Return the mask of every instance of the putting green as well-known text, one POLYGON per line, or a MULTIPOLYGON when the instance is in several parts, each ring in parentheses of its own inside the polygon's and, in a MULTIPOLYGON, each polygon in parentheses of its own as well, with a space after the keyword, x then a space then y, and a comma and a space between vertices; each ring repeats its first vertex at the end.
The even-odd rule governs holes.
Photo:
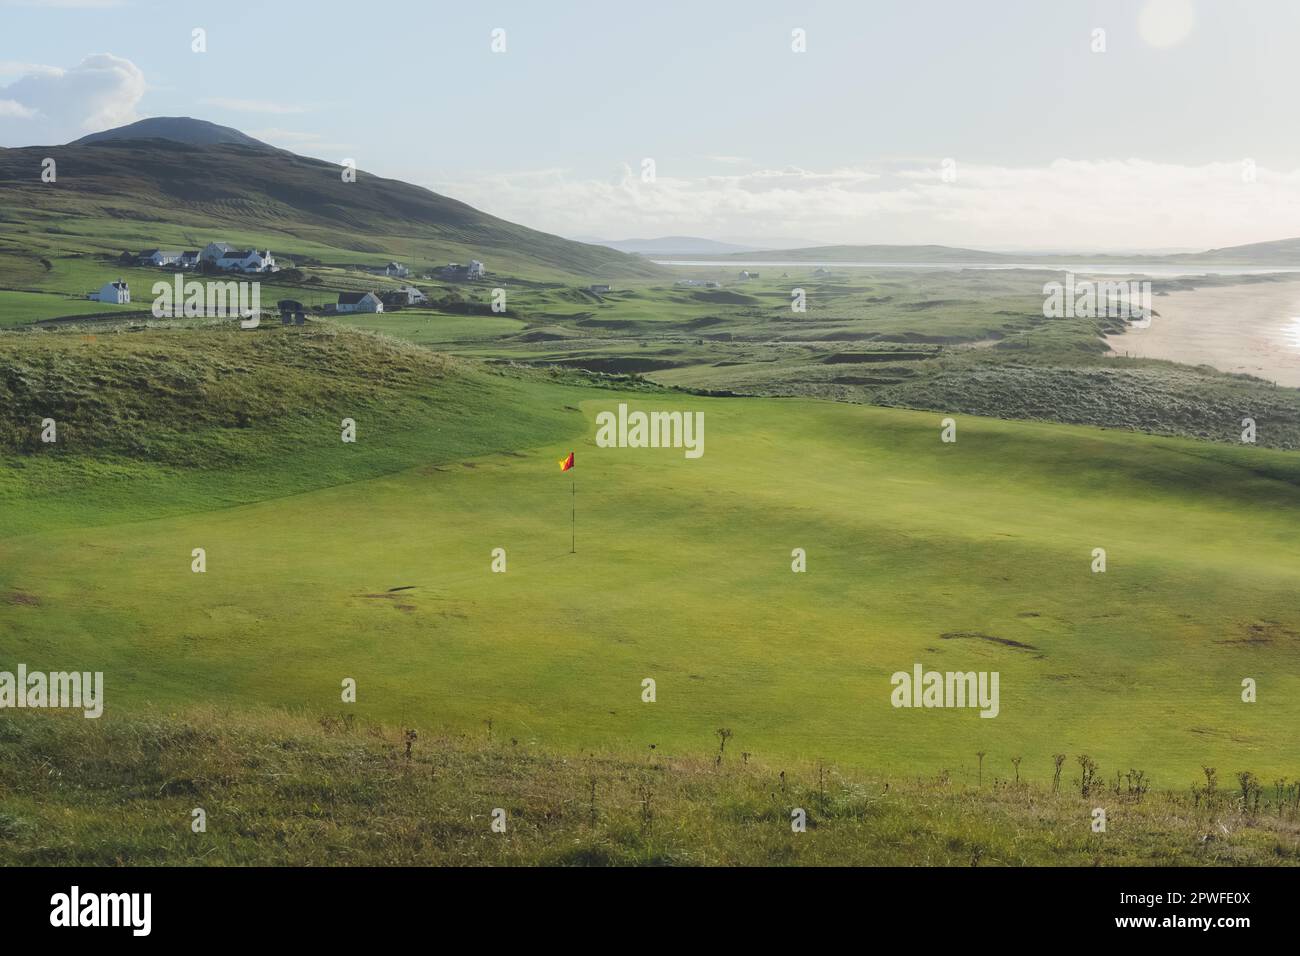
MULTIPOLYGON (((570 410, 571 437, 236 507, 166 518, 27 534, 6 541, 0 577, 4 665, 105 671, 106 715, 206 701, 364 715, 423 728, 483 732, 564 747, 700 752, 717 748, 716 729, 733 730, 728 750, 755 752, 767 762, 819 757, 900 772, 970 771, 985 750, 985 775, 1010 776, 1010 757, 1024 756, 1023 776, 1048 777, 1053 753, 1092 754, 1108 779, 1132 767, 1147 770, 1157 786, 1185 786, 1208 764, 1227 774, 1293 775, 1300 702, 1299 455, 1089 429, 958 416, 958 441, 940 442, 940 415, 806 401, 627 395, 554 387, 570 410), (679 449, 596 448, 595 416, 622 401, 635 408, 705 412, 705 455, 692 461, 679 449), (902 709, 891 706, 891 673, 925 669, 1000 673, 1000 714, 991 720, 970 709, 902 709), (576 447, 577 554, 570 554, 570 479, 555 462, 576 447), (340 702, 340 681, 357 680, 357 703, 340 702), (206 549, 207 573, 190 571, 192 548, 206 549), (1258 702, 1241 702, 1242 679, 1258 681, 1258 702), (807 550, 807 572, 791 572, 793 548, 807 550), (492 549, 505 548, 508 571, 492 573, 492 549), (1091 571, 1093 548, 1106 549, 1107 572, 1091 571), (642 702, 642 679, 656 681, 656 702, 642 702)), ((376 429, 361 421, 359 442, 328 454, 364 455, 376 429)))

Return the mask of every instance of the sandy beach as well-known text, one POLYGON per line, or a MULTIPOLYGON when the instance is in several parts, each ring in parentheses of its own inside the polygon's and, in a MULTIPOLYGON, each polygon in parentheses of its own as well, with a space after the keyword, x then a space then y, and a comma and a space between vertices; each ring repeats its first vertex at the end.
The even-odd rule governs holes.
POLYGON ((1291 387, 1300 387, 1300 280, 1271 283, 1255 283, 1177 292, 1153 298, 1153 309, 1158 313, 1147 329, 1131 328, 1124 334, 1106 338, 1114 354, 1170 360, 1191 365, 1208 365, 1225 372, 1248 374, 1291 387))

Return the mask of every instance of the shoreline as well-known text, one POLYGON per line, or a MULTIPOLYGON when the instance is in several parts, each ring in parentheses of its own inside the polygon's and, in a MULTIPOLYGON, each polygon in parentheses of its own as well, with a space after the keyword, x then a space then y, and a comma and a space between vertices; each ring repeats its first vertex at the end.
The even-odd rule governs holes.
POLYGON ((1156 314, 1147 328, 1130 327, 1126 332, 1105 337, 1111 355, 1168 360, 1194 366, 1207 365, 1226 373, 1251 375, 1287 387, 1300 387, 1300 279, 1293 281, 1202 288, 1156 296, 1153 303, 1156 314))

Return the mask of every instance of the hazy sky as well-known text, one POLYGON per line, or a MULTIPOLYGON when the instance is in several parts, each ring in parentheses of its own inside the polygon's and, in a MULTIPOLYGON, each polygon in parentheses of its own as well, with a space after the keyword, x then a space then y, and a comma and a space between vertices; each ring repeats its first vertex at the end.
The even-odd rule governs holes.
POLYGON ((0 146, 57 143, 146 116, 189 115, 232 126, 276 145, 428 186, 515 221, 562 234, 612 238, 692 235, 743 241, 791 237, 826 242, 931 242, 999 249, 1203 248, 1300 235, 1300 129, 1291 99, 1300 82, 1300 4, 1292 0, 890 0, 678 2, 283 2, 246 5, 115 0, 0 0, 0 146), (195 27, 206 29, 206 53, 191 50, 195 27), (492 30, 505 30, 505 53, 492 52, 492 30), (792 50, 795 29, 806 31, 806 53, 792 50), (654 161, 654 181, 642 178, 645 159, 654 161))

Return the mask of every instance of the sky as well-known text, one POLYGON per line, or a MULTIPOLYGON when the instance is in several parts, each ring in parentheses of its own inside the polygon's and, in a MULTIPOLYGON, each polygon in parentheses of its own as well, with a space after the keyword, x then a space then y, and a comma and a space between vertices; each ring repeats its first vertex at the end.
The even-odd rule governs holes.
POLYGON ((513 221, 566 236, 613 239, 686 235, 759 245, 802 243, 930 243, 1004 250, 1102 251, 1203 249, 1300 235, 1300 130, 1290 96, 1300 85, 1300 4, 1290 0, 794 0, 466 2, 379 0, 207 5, 185 0, 0 0, 0 146, 56 144, 149 116, 192 116, 237 128, 274 145, 428 187, 513 221))

